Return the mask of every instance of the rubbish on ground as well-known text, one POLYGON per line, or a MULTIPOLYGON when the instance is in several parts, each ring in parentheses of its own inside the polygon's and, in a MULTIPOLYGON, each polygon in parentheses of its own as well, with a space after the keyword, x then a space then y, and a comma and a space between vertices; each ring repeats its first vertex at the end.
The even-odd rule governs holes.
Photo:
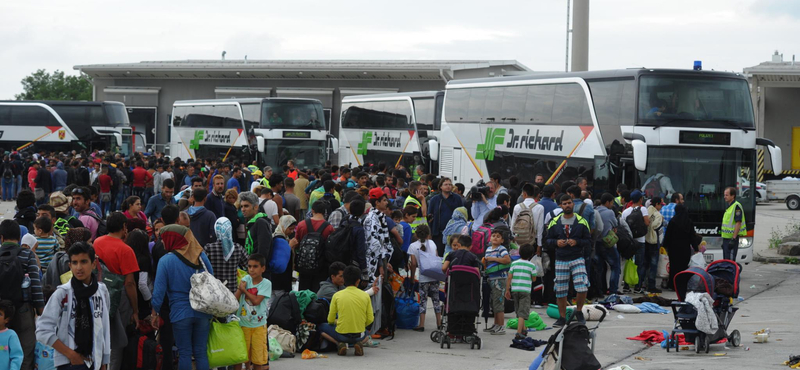
POLYGON ((715 353, 714 356, 724 356, 728 353, 715 353))
POLYGON ((635 356, 637 357, 634 357, 634 359, 641 361, 651 361, 652 359, 639 356, 635 356))
POLYGON ((752 289, 756 289, 756 285, 753 285, 749 288, 752 289))
POLYGON ((324 358, 328 358, 328 356, 326 355, 322 355, 314 351, 312 351, 308 349, 307 349, 302 352, 301 358, 304 359, 324 358))
POLYGON ((688 351, 689 349, 689 347, 688 346, 685 346, 681 347, 681 350, 684 351, 688 351))
POLYGON ((634 370, 634 369, 626 365, 623 365, 609 369, 610 370, 634 370))
POLYGON ((737 298, 737 300, 741 302, 742 301, 744 301, 744 298, 740 296, 740 297, 737 298))
POLYGON ((757 334, 754 342, 757 343, 766 343, 768 342, 769 334, 765 333, 760 333, 762 334, 757 334))
POLYGON ((745 347, 745 351, 749 351, 750 349, 750 347, 745 347))
POLYGON ((620 314, 620 315, 617 316, 617 319, 625 319, 625 318, 624 316, 620 314))
MULTIPOLYGON (((665 335, 666 331, 647 330, 642 332, 638 336, 625 338, 629 340, 643 341, 648 344, 652 344, 665 342, 665 339, 668 334, 665 335)), ((687 345, 692 344, 685 341, 685 337, 678 333, 678 339, 679 345, 687 345)), ((666 344, 662 347, 666 348, 666 344)))

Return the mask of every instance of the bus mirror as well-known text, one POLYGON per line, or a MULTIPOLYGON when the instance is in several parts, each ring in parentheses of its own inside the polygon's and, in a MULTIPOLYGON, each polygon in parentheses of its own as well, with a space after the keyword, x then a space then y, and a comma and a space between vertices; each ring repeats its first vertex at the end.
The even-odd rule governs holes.
POLYGON ((647 145, 644 141, 636 139, 637 140, 632 140, 633 153, 634 165, 637 170, 642 171, 646 171, 647 157, 647 145))
POLYGON ((429 155, 431 160, 434 161, 438 161, 439 149, 439 144, 437 140, 431 140, 428 142, 429 150, 429 155))
POLYGON ((339 148, 339 143, 337 138, 331 136, 330 138, 331 148, 334 154, 338 154, 339 148))
POLYGON ((122 135, 119 133, 115 133, 113 134, 116 140, 118 148, 122 146, 122 135))
POLYGON ((770 156, 772 168, 773 170, 773 174, 778 175, 782 173, 782 152, 779 146, 767 146, 770 156))
POLYGON ((265 141, 263 136, 257 136, 256 138, 257 150, 258 152, 262 152, 262 154, 265 150, 265 141))

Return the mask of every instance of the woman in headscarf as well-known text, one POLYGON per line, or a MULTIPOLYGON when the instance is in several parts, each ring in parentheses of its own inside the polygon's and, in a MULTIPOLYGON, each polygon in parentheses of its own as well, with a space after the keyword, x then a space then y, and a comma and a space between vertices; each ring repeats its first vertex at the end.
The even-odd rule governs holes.
POLYGON ((668 253, 669 259, 669 280, 668 287, 674 289, 674 278, 676 274, 687 269, 692 255, 696 252, 701 239, 697 235, 693 223, 689 217, 688 210, 684 205, 677 205, 675 208, 675 214, 668 224, 663 242, 663 244, 668 253))
POLYGON ((191 276, 196 272, 206 270, 213 275, 213 268, 208 258, 190 230, 185 226, 173 224, 161 228, 161 238, 165 249, 168 253, 159 260, 153 295, 151 302, 152 308, 151 314, 153 327, 158 329, 158 317, 164 298, 168 293, 170 312, 169 319, 173 326, 173 331, 179 355, 179 370, 192 370, 192 357, 194 357, 197 370, 208 370, 207 344, 211 315, 199 312, 192 309, 189 298, 189 293, 191 289, 191 276))
POLYGON ((460 235, 464 226, 466 226, 468 222, 468 213, 466 207, 458 207, 453 212, 451 217, 442 233, 443 236, 442 241, 445 245, 445 253, 448 253, 452 251, 450 236, 455 235, 460 235))
POLYGON ((236 290, 237 272, 237 268, 247 271, 247 267, 248 255, 243 246, 235 242, 232 237, 232 222, 226 217, 221 217, 215 222, 214 229, 217 238, 216 242, 206 244, 205 251, 215 272, 214 275, 217 279, 226 283, 226 287, 234 294, 236 290))
POLYGON ((271 276, 272 286, 274 292, 279 291, 291 291, 292 289, 293 253, 290 245, 289 240, 293 240, 297 223, 296 219, 290 215, 284 215, 279 220, 279 224, 276 228, 273 234, 273 242, 272 249, 274 254, 278 250, 283 251, 290 250, 289 262, 284 272, 277 274, 274 271, 271 276))
POLYGON ((142 200, 137 196, 133 195, 124 200, 121 207, 123 212, 128 219, 140 219, 145 222, 146 226, 150 226, 149 220, 143 211, 142 200))

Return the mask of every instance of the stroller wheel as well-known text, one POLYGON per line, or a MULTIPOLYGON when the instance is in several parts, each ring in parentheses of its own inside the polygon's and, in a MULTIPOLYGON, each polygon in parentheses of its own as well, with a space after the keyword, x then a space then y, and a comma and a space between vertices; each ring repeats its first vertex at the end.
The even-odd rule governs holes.
POLYGON ((677 336, 673 331, 671 334, 672 339, 673 337, 676 345, 675 347, 675 351, 676 353, 679 352, 680 348, 680 346, 679 341, 677 336))
POLYGON ((666 352, 668 353, 670 352, 670 348, 672 344, 672 335, 670 335, 670 336, 666 338, 666 352))
POLYGON ((431 332, 430 338, 434 343, 439 342, 438 338, 439 338, 438 336, 440 332, 438 331, 435 331, 431 332))
POLYGON ((703 342, 701 336, 703 335, 697 335, 695 339, 695 349, 696 353, 700 353, 702 348, 702 344, 703 342))
POLYGON ((734 330, 731 334, 729 338, 729 340, 733 346, 734 347, 738 347, 741 343, 741 336, 739 331, 738 330, 734 330))
POLYGON ((480 350, 481 349, 482 341, 480 337, 476 337, 477 347, 480 350))
POLYGON ((710 349, 710 337, 706 335, 704 344, 705 353, 709 353, 710 349))

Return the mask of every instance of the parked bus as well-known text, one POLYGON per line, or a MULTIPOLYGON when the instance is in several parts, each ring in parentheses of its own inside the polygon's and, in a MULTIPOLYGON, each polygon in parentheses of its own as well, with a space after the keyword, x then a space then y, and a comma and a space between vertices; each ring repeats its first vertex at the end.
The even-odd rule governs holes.
POLYGON ((321 101, 312 99, 276 98, 244 98, 234 99, 176 101, 173 106, 170 147, 170 156, 175 157, 201 159, 215 158, 224 160, 230 157, 243 159, 250 163, 255 160, 259 167, 270 165, 275 173, 281 173, 288 160, 293 159, 298 168, 322 168, 328 157, 328 140, 331 148, 338 150, 338 142, 327 133, 321 101))
MULTIPOLYGON (((496 172, 506 179, 513 175, 524 181, 534 181, 534 176, 541 173, 548 183, 561 183, 581 177, 588 179, 590 191, 596 199, 604 192, 615 194, 616 185, 623 182, 631 189, 642 189, 648 197, 661 194, 667 203, 674 192, 682 193, 697 231, 709 244, 706 258, 721 258, 720 226, 726 207, 722 193, 728 186, 756 188, 756 145, 764 145, 769 150, 775 174, 781 171, 780 149, 768 140, 756 137, 753 109, 747 80, 739 74, 689 70, 626 69, 622 70, 520 76, 501 78, 451 81, 446 88, 441 140, 440 173, 470 186, 496 172)), ((748 236, 740 238, 739 261, 751 262, 756 199, 751 192, 736 191, 744 209, 748 236)))
POLYGON ((357 165, 386 163, 387 167, 402 165, 411 170, 418 166, 423 166, 426 173, 439 173, 439 163, 431 159, 429 141, 436 138, 440 132, 442 107, 445 92, 437 91, 380 94, 345 97, 342 102, 342 116, 339 133, 341 143, 339 165, 357 165))
POLYGON ((118 102, 53 101, 0 101, 0 145, 5 150, 40 150, 65 151, 78 149, 116 151, 129 155, 133 150, 141 152, 146 148, 144 133, 134 132, 130 125, 125 105, 118 102))

